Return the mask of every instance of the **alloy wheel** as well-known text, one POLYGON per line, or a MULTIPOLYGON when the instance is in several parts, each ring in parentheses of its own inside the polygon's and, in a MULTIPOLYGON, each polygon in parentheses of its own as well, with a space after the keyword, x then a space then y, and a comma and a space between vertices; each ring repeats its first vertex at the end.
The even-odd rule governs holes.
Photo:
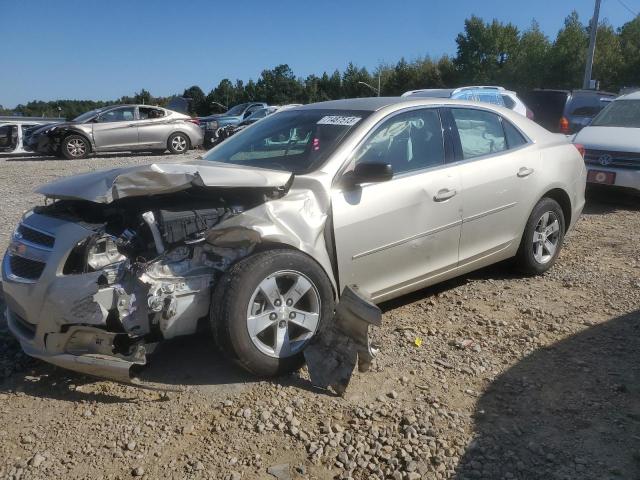
POLYGON ((262 280, 251 296, 247 311, 246 325, 252 342, 263 354, 276 358, 284 358, 292 356, 300 352, 313 336, 317 330, 319 324, 321 307, 320 296, 315 286, 306 276, 299 272, 286 270, 277 272, 262 280))
POLYGON ((76 138, 71 140, 67 142, 66 147, 69 154, 74 157, 79 157, 83 156, 86 152, 86 147, 85 143, 81 140, 76 138))
POLYGON ((560 223, 556 213, 550 211, 543 214, 538 221, 533 236, 533 252, 535 260, 541 264, 545 264, 552 260, 559 246, 560 234, 560 223))
POLYGON ((187 146, 187 142, 186 138, 180 135, 176 135, 172 140, 172 146, 175 152, 183 152, 185 151, 187 146))

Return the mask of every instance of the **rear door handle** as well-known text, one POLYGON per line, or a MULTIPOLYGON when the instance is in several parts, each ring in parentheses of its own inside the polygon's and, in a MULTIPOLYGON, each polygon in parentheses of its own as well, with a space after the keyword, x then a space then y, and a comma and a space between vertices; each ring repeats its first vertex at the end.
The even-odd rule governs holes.
POLYGON ((534 173, 534 169, 526 167, 521 167, 518 172, 517 175, 517 176, 521 178, 526 177, 534 173))
POLYGON ((434 197, 434 201, 439 202, 441 202, 449 199, 453 197, 457 194, 457 190, 453 189, 444 188, 444 189, 439 190, 434 197))

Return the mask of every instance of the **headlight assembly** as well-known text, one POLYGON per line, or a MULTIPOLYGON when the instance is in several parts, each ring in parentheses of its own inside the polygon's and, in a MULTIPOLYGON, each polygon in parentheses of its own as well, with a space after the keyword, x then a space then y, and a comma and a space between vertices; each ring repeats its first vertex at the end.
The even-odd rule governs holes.
POLYGON ((126 257, 118 251, 115 239, 110 236, 102 236, 91 241, 88 247, 86 259, 87 266, 94 271, 100 270, 110 265, 124 261, 126 257))

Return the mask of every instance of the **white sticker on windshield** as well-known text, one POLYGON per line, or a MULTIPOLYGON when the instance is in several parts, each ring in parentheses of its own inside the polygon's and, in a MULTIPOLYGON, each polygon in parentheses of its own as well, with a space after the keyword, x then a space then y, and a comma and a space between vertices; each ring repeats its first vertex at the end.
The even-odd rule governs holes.
POLYGON ((361 117, 351 116, 341 116, 335 115, 337 116, 326 116, 320 119, 316 124, 323 125, 330 125, 353 126, 361 120, 361 117))

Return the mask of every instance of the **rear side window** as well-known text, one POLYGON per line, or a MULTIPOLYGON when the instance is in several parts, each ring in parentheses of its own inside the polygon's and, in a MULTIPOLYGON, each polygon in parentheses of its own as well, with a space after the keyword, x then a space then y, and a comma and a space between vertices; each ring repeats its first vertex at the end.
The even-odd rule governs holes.
POLYGON ((490 112, 475 109, 453 108, 451 111, 459 134, 464 160, 500 152, 507 149, 507 143, 502 125, 499 116, 490 112))
POLYGON ((148 107, 139 107, 139 116, 141 120, 150 119, 160 118, 164 116, 164 111, 160 109, 148 107))
POLYGON ((593 117, 602 110, 603 106, 583 106, 577 108, 573 110, 572 115, 574 116, 578 116, 593 117))
POLYGON ((612 98, 604 95, 599 95, 596 93, 586 93, 578 92, 573 95, 568 103, 566 111, 570 116, 592 117, 596 115, 606 106, 611 102, 612 98))
POLYGON ((506 138, 507 143, 507 147, 510 149, 518 148, 518 147, 527 143, 526 139, 510 122, 502 118, 502 123, 504 130, 506 138))

